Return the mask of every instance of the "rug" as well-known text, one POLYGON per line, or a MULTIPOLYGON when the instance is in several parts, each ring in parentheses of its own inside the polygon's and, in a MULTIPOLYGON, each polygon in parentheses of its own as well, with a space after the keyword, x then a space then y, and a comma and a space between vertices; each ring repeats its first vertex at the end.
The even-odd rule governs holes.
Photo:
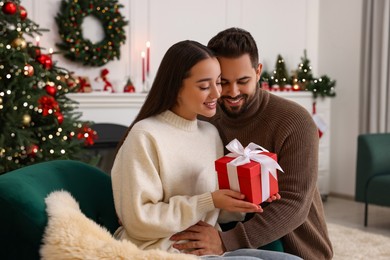
POLYGON ((369 233, 361 230, 332 223, 327 223, 328 227, 330 239, 331 239, 334 251, 334 260, 369 259, 376 259, 374 260, 383 259, 390 259, 390 237, 378 234, 369 233))

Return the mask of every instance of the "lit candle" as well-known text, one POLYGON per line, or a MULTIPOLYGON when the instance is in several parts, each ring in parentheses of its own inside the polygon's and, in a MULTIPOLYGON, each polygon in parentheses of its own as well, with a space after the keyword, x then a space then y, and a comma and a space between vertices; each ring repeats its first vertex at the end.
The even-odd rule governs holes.
POLYGON ((142 65, 142 83, 145 83, 145 52, 142 51, 141 53, 142 65))
POLYGON ((150 42, 148 42, 150 41, 146 42, 146 49, 147 47, 146 52, 146 70, 147 76, 149 76, 150 68, 150 42))
POLYGON ((50 57, 52 57, 53 51, 53 49, 51 48, 49 48, 49 53, 50 57))
POLYGON ((36 36, 36 46, 39 46, 40 38, 39 36, 36 36))

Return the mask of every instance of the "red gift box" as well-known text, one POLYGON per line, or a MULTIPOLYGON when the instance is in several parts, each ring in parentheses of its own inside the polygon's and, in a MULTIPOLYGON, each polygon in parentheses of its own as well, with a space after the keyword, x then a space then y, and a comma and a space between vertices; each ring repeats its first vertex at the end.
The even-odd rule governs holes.
MULTIPOLYGON (((276 162, 277 160, 277 155, 269 152, 264 149, 263 151, 256 150, 253 154, 257 154, 257 157, 262 157, 257 161, 251 160, 247 163, 238 166, 231 162, 237 159, 240 155, 234 153, 227 156, 222 157, 215 161, 215 167, 218 177, 219 189, 231 189, 240 192, 245 195, 245 200, 257 204, 266 201, 270 196, 279 192, 276 169, 282 170, 276 162), (273 161, 272 165, 265 166, 272 160, 273 161)), ((242 153, 248 155, 248 152, 242 153)), ((238 142, 236 139, 232 141, 238 142)), ((228 146, 226 147, 231 151, 228 146)), ((242 147, 241 144, 238 145, 242 147)))

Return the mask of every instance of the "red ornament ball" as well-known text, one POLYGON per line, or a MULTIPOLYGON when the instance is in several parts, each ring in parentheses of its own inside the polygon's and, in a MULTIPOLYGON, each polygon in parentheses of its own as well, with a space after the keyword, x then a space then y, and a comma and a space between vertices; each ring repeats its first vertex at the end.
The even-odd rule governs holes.
POLYGON ((36 60, 46 69, 51 69, 53 64, 52 65, 52 60, 50 56, 45 54, 40 54, 42 55, 37 56, 36 60))
POLYGON ((11 2, 7 2, 3 5, 2 9, 3 13, 11 15, 15 14, 17 10, 17 5, 15 3, 11 2))
POLYGON ((60 112, 55 112, 55 115, 57 118, 58 123, 61 124, 63 123, 64 117, 62 113, 60 112))
POLYGON ((25 20, 27 17, 27 12, 23 6, 19 6, 19 12, 21 20, 25 20))
POLYGON ((55 96, 57 90, 55 86, 50 85, 46 85, 45 88, 46 91, 49 95, 54 96, 55 96))

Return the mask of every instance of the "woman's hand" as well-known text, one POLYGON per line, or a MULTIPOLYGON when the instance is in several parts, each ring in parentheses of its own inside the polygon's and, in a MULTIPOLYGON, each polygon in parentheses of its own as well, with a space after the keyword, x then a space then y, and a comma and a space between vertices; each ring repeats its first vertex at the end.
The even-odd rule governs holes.
POLYGON ((261 206, 242 200, 246 197, 245 196, 239 192, 227 189, 222 189, 224 190, 217 190, 211 193, 214 204, 215 207, 221 209, 233 212, 242 212, 246 213, 251 212, 263 212, 263 210, 261 206))

